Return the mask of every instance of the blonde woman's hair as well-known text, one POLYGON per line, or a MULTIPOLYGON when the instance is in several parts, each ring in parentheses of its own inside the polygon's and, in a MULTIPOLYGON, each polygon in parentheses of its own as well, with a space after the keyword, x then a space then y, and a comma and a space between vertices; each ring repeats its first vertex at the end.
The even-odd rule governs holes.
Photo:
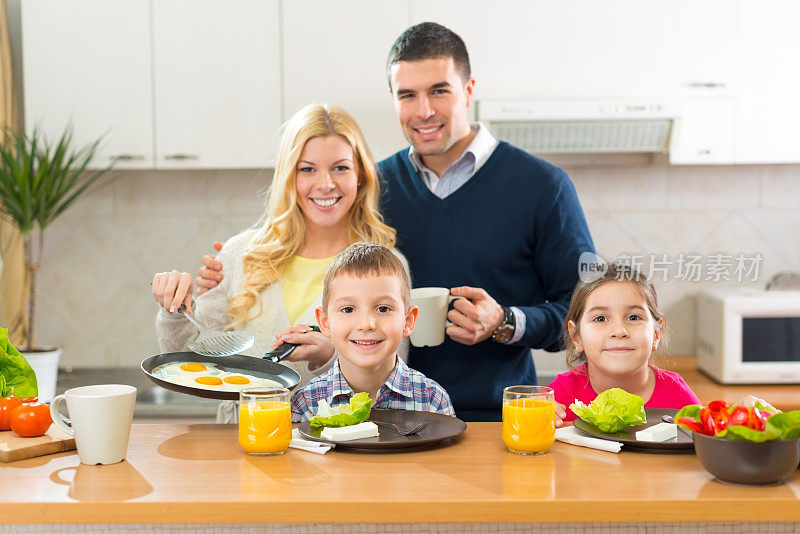
POLYGON ((407 312, 410 304, 410 284, 408 275, 400 259, 388 248, 375 244, 363 242, 358 242, 349 246, 337 255, 327 269, 323 284, 322 307, 327 313, 328 304, 330 299, 331 285, 336 278, 342 275, 352 275, 356 277, 363 278, 370 275, 388 277, 396 277, 400 279, 401 284, 400 288, 402 301, 407 312))
POLYGON ((244 258, 244 277, 242 289, 231 298, 228 310, 231 328, 243 325, 249 320, 259 316, 263 310, 260 294, 266 287, 278 280, 290 259, 302 249, 305 237, 305 224, 303 214, 298 204, 296 189, 296 168, 305 144, 312 138, 338 135, 346 139, 353 150, 358 182, 356 197, 349 212, 348 237, 350 242, 365 241, 392 248, 396 240, 396 231, 384 223, 379 211, 380 184, 372 157, 363 135, 355 120, 341 108, 326 104, 310 104, 301 109, 285 124, 272 183, 269 192, 262 224, 258 227, 246 250, 244 258), (256 302, 258 306, 255 314, 250 316, 249 311, 256 302))
POLYGON ((659 305, 656 290, 651 280, 630 265, 612 263, 601 278, 588 282, 578 282, 573 292, 569 308, 564 319, 563 328, 567 363, 570 369, 577 367, 586 362, 586 357, 585 353, 578 351, 568 329, 568 325, 571 320, 575 325, 574 335, 579 334, 580 319, 583 315, 588 297, 594 290, 607 283, 615 281, 626 281, 634 283, 637 289, 644 300, 649 311, 655 321, 660 321, 661 335, 660 345, 665 345, 667 341, 667 332, 666 317, 659 305))

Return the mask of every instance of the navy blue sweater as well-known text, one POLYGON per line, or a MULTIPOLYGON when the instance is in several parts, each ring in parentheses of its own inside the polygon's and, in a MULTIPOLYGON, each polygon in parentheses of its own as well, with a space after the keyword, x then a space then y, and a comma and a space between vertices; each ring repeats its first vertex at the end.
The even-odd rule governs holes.
POLYGON ((436 347, 411 347, 409 365, 440 383, 449 393, 458 416, 466 420, 500 420, 502 389, 510 384, 536 384, 536 373, 530 353, 531 348, 559 349, 563 318, 573 289, 578 279, 578 264, 580 253, 594 249, 585 219, 572 183, 564 171, 502 141, 487 161, 469 181, 442 200, 431 193, 410 163, 407 148, 379 163, 383 181, 382 211, 388 223, 397 230, 397 248, 408 258, 414 287, 438 286, 450 288, 463 285, 484 288, 500 305, 519 307, 527 317, 523 338, 516 345, 504 345, 490 339, 472 346, 456 343, 447 336, 444 344, 436 347))

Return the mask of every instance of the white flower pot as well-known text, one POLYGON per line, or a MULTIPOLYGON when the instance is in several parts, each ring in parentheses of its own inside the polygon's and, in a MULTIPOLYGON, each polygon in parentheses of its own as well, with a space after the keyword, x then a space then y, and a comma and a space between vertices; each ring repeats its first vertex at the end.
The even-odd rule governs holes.
POLYGON ((62 351, 61 347, 46 351, 28 352, 20 351, 26 360, 34 370, 37 378, 39 402, 48 403, 55 397, 58 369, 58 364, 62 351))

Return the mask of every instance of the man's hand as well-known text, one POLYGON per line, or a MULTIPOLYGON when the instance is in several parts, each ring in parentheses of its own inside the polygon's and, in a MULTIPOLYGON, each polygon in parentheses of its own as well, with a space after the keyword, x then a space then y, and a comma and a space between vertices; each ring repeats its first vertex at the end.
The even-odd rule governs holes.
POLYGON ((453 309, 448 312, 447 317, 453 324, 447 328, 446 332, 454 341, 468 345, 472 345, 487 339, 492 336, 495 329, 502 324, 504 317, 502 308, 484 289, 464 286, 451 289, 451 295, 466 297, 465 299, 458 299, 453 302, 453 309))
MULTIPOLYGON (((221 272, 222 268, 222 264, 216 260, 216 256, 204 255, 201 259, 203 266, 198 269, 198 277, 196 278, 197 292, 198 296, 206 292, 210 289, 217 286, 222 280, 223 276, 221 272)), ((224 244, 221 242, 214 242, 213 246, 216 251, 220 251, 224 244)))
POLYGON ((272 348, 274 349, 286 342, 300 345, 285 359, 288 361, 309 361, 309 370, 313 370, 326 364, 334 354, 334 348, 330 339, 321 333, 311 330, 309 325, 301 324, 297 324, 290 327, 276 336, 276 340, 272 348))

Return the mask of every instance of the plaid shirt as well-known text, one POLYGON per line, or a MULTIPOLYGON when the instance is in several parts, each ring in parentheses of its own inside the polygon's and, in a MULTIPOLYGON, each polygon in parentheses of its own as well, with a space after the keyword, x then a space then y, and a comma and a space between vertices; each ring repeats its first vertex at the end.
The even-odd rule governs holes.
MULTIPOLYGON (((371 408, 376 409, 403 409, 436 412, 456 416, 448 394, 437 382, 410 368, 400 358, 396 358, 396 366, 386 381, 378 391, 378 397, 371 408)), ((293 395, 291 403, 292 421, 298 423, 313 416, 317 411, 318 403, 323 399, 327 401, 331 407, 349 402, 354 393, 341 373, 338 358, 327 372, 313 379, 301 390, 293 395)))

